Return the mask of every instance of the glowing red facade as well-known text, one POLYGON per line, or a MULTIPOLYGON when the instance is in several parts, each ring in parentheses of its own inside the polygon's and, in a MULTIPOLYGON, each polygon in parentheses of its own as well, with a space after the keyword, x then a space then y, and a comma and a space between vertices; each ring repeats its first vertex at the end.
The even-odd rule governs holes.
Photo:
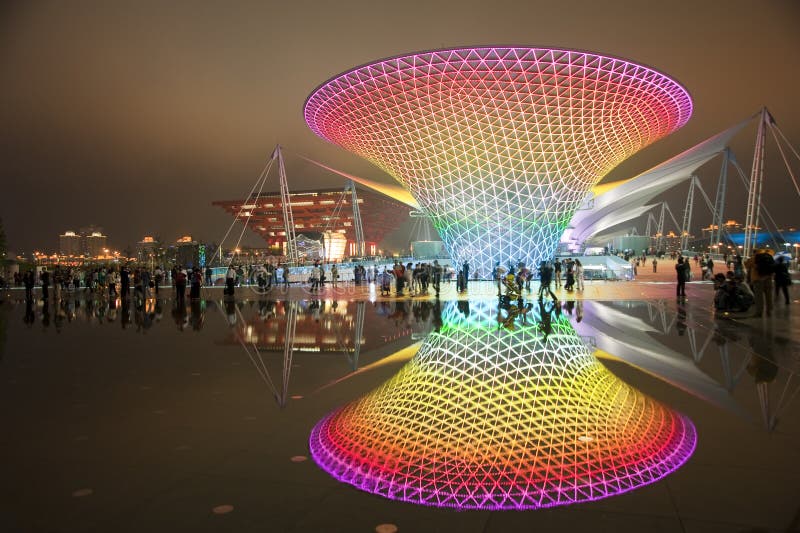
MULTIPOLYGON (((350 193, 343 194, 343 190, 339 188, 292 192, 290 196, 296 234, 318 234, 325 231, 340 232, 344 234, 350 244, 355 242, 352 205, 350 193)), ((378 247, 389 233, 398 229, 409 217, 410 207, 385 196, 368 190, 357 189, 360 211, 364 232, 367 255, 375 255, 378 247)), ((249 218, 248 227, 259 234, 271 246, 280 245, 286 241, 280 192, 262 193, 259 198, 245 206, 243 200, 214 201, 212 205, 221 207, 234 217, 238 216, 242 222, 249 218)))

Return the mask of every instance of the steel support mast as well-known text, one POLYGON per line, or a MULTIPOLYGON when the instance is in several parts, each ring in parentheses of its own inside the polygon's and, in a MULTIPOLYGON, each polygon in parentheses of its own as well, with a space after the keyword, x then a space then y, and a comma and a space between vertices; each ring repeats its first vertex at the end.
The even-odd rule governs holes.
POLYGON ((693 209, 694 196, 694 192, 698 178, 694 175, 692 175, 690 180, 689 191, 687 196, 687 200, 684 212, 683 223, 680 229, 681 231, 681 251, 688 249, 688 245, 691 221, 693 209))
POLYGON ((280 145, 277 145, 273 154, 272 158, 278 160, 279 166, 279 177, 282 207, 286 240, 286 251, 287 261, 291 264, 297 264, 299 260, 296 241, 295 228, 291 207, 291 203, 283 158, 280 145))
POLYGON ((757 232, 759 220, 761 197, 764 175, 764 152, 766 136, 767 115, 767 110, 765 106, 761 112, 759 123, 749 184, 745 225, 745 233, 743 249, 743 257, 750 257, 757 241, 757 232))
POLYGON ((358 200, 357 192, 352 179, 349 183, 351 190, 351 196, 353 215, 353 224, 355 232, 356 246, 356 257, 363 257, 365 254, 365 242, 362 222, 358 200))
POLYGON ((723 158, 716 194, 714 209, 712 216, 712 225, 710 241, 710 246, 712 249, 720 244, 722 238, 724 222, 724 209, 727 184, 727 171, 731 155, 730 148, 726 147, 723 152, 723 158))

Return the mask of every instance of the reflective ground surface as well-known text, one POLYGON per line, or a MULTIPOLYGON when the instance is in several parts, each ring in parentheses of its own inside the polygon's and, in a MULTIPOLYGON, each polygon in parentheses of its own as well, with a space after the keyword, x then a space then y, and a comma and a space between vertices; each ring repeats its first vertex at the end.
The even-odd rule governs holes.
MULTIPOLYGON (((638 299, 620 299, 617 286, 595 287, 594 300, 563 301, 557 308, 548 303, 549 331, 536 302, 524 301, 521 314, 491 298, 492 285, 470 287, 470 301, 444 290, 442 302, 427 298, 375 300, 369 289, 327 290, 314 299, 302 291, 261 295, 242 290, 234 303, 209 290, 205 300, 177 305, 167 290, 159 300, 121 302, 70 295, 59 304, 27 303, 14 291, 0 305, 0 492, 0 531, 373 531, 381 525, 405 531, 793 531, 800 529, 800 351, 797 302, 777 306, 772 319, 718 320, 710 314, 710 286, 690 286, 688 301, 678 302, 657 284, 630 284, 623 290, 646 294, 638 299), (686 456, 648 481, 640 471, 632 490, 595 501, 597 481, 576 475, 582 496, 563 499, 557 491, 548 493, 560 507, 525 511, 456 510, 405 503, 352 481, 340 482, 312 459, 308 438, 317 424, 340 408, 357 402, 409 372, 418 348, 431 333, 452 340, 477 324, 500 340, 527 333, 543 352, 565 330, 588 365, 633 397, 628 411, 614 411, 615 421, 626 413, 661 413, 656 418, 685 417, 696 430, 696 450, 675 444, 686 456), (658 409, 641 408, 648 401, 658 409)), ((579 425, 569 416, 548 426, 554 436, 599 424, 590 412, 579 425)), ((578 403, 559 392, 546 409, 561 412, 578 403)), ((642 433, 606 433, 623 450, 642 433)), ((457 409, 471 400, 460 397, 449 403, 457 409)), ((516 428, 501 444, 513 448, 516 428)), ((429 427, 442 420, 440 405, 440 414, 421 425, 429 427)), ((604 463, 609 472, 620 472, 620 464, 604 463)), ((403 435, 409 424, 401 422, 394 433, 403 435)), ((474 442, 462 446, 478 456, 474 442)), ((439 355, 437 361, 448 366, 449 358, 439 355)), ((472 333, 470 342, 487 342, 472 333)))

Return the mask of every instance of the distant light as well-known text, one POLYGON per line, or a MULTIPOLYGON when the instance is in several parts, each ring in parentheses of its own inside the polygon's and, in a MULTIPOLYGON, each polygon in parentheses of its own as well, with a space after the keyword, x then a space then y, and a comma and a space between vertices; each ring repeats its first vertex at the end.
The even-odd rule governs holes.
POLYGON ((578 437, 578 440, 581 442, 588 443, 593 441, 594 440, 593 437, 586 435, 582 435, 578 437))

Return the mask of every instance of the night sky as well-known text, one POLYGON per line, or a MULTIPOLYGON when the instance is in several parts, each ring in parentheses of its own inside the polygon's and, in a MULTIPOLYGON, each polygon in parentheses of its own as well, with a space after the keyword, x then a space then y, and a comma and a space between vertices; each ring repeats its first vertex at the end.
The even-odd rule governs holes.
MULTIPOLYGON (((314 136, 304 123, 301 107, 309 93, 323 81, 351 67, 388 56, 435 48, 496 44, 576 48, 618 56, 655 67, 681 82, 694 97, 694 116, 683 129, 630 158, 606 178, 619 179, 641 172, 767 106, 795 147, 800 147, 800 1, 565 1, 372 1, 255 2, 4 2, 0 8, 0 162, 0 212, 12 251, 57 250, 58 234, 92 224, 105 228, 111 246, 120 249, 152 234, 170 242, 187 232, 202 241, 219 241, 231 220, 221 209, 210 206, 213 200, 244 198, 277 142, 284 146, 290 189, 343 186, 341 179, 298 158, 305 155, 352 174, 389 182, 391 178, 361 159, 314 136)), ((771 144, 764 197, 780 224, 797 224, 798 197, 771 144)), ((755 125, 739 136, 732 146, 744 168, 749 171, 755 125)), ((726 213, 743 221, 745 193, 736 180, 726 213)), ((719 165, 714 161, 699 172, 704 186, 713 199, 719 165)), ((682 213, 687 184, 666 197, 677 217, 682 213)), ((711 216, 696 207, 696 220, 707 225, 711 216)), ((277 190, 277 172, 267 188, 277 190)), ((264 242, 252 235, 249 244, 264 242)))

